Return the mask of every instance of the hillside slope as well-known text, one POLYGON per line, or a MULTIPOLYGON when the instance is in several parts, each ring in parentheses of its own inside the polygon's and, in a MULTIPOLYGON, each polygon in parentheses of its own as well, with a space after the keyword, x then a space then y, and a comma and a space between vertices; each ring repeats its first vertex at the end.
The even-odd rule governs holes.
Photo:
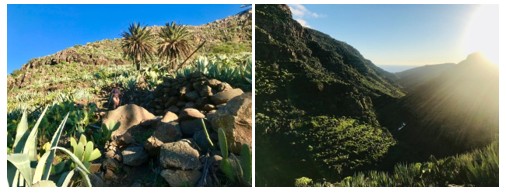
MULTIPOLYGON (((126 86, 129 81, 133 83, 139 81, 128 79, 137 73, 132 67, 132 62, 123 57, 120 38, 107 39, 82 45, 76 45, 51 55, 32 59, 25 64, 22 68, 13 72, 7 77, 8 97, 8 111, 18 108, 26 108, 50 103, 55 100, 76 95, 80 98, 95 100, 99 102, 106 99, 108 93, 103 93, 110 90, 113 82, 126 86)), ((251 40, 252 28, 251 11, 235 15, 200 26, 188 26, 192 44, 196 46, 205 40, 206 44, 193 56, 209 56, 221 54, 234 55, 248 55, 251 51, 251 40)), ((156 70, 162 65, 156 56, 149 64, 142 64, 146 72, 156 70)), ((158 26, 151 26, 154 32, 161 28, 158 26)), ((150 77, 147 73, 144 77, 160 79, 162 77, 150 77)))
POLYGON ((399 132, 400 138, 437 155, 448 155, 487 145, 498 137, 499 111, 499 81, 498 67, 488 61, 479 54, 471 54, 463 61, 449 68, 436 77, 418 86, 401 101, 401 117, 405 119, 406 127, 399 132))
POLYGON ((295 178, 302 176, 332 179, 351 172, 356 169, 368 167, 379 161, 394 142, 391 135, 379 125, 375 109, 376 104, 401 98, 404 94, 395 82, 395 76, 377 67, 370 61, 366 59, 353 47, 315 30, 302 27, 297 21, 293 20, 288 5, 256 5, 256 35, 256 145, 257 159, 256 172, 257 186, 291 186, 295 178))

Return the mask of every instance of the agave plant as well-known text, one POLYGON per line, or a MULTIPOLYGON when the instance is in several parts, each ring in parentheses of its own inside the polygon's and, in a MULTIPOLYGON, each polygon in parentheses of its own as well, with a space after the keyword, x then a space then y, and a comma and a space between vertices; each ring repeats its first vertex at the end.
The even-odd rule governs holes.
POLYGON ((227 140, 225 132, 221 129, 218 129, 219 144, 221 152, 223 158, 220 164, 220 168, 230 182, 241 184, 239 185, 251 186, 252 172, 252 165, 251 152, 248 146, 244 144, 241 150, 241 158, 239 159, 231 153, 229 156, 227 140))
POLYGON ((49 151, 45 152, 38 160, 37 147, 37 135, 39 125, 48 107, 46 107, 32 129, 28 130, 27 114, 24 112, 17 128, 16 137, 13 148, 13 153, 7 156, 7 177, 9 186, 25 186, 29 187, 34 186, 56 186, 57 184, 49 179, 53 162, 55 155, 57 149, 68 155, 77 167, 62 176, 60 181, 59 186, 67 186, 70 182, 76 171, 81 175, 86 185, 91 187, 91 183, 88 174, 90 174, 89 170, 84 165, 73 153, 66 149, 58 146, 57 145, 62 133, 66 121, 67 121, 69 114, 67 114, 54 134, 50 144, 49 151), (30 167, 36 164, 35 168, 30 167))
POLYGON ((90 168, 91 162, 99 158, 100 158, 101 154, 99 150, 96 148, 94 148, 94 145, 92 141, 87 141, 86 137, 85 135, 81 135, 81 136, 78 143, 74 137, 73 136, 70 140, 71 147, 73 148, 73 152, 78 159, 82 162, 84 166, 88 169, 90 168))

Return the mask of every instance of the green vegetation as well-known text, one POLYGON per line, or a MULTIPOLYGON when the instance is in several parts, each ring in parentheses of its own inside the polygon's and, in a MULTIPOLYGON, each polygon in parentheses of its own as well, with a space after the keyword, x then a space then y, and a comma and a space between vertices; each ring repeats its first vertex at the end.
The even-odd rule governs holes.
POLYGON ((331 118, 324 116, 319 116, 292 122, 291 126, 293 130, 294 135, 302 145, 306 147, 305 151, 313 158, 317 165, 321 165, 325 170, 326 173, 332 173, 341 174, 344 172, 354 171, 355 169, 377 163, 387 152, 390 146, 394 145, 395 142, 391 135, 380 128, 365 124, 361 124, 357 120, 348 118, 331 118))
POLYGON ((242 88, 245 90, 251 90, 252 70, 252 61, 251 54, 247 53, 242 54, 229 56, 225 55, 219 55, 207 57, 198 57, 192 65, 185 67, 176 72, 178 77, 188 77, 191 73, 195 72, 199 72, 209 77, 224 81, 233 84, 233 86, 242 88))
POLYGON ((55 154, 57 149, 68 155, 75 165, 73 170, 63 173, 60 178, 59 186, 68 186, 72 179, 75 171, 78 171, 87 186, 92 186, 88 174, 91 174, 85 165, 84 165, 76 155, 64 148, 58 146, 59 141, 66 121, 69 115, 67 114, 55 132, 49 146, 44 154, 38 158, 40 154, 37 151, 37 143, 37 138, 38 128, 47 109, 47 106, 40 116, 35 125, 31 130, 28 130, 28 125, 27 114, 23 113, 22 117, 18 125, 16 135, 16 139, 12 148, 14 153, 7 155, 8 167, 8 182, 10 186, 24 186, 28 187, 33 186, 54 186, 58 185, 54 181, 50 180, 50 176, 55 175, 53 171, 57 170, 55 165, 55 170, 50 169, 54 166, 53 160, 57 159, 59 155, 55 154), (35 168, 31 167, 35 164, 35 168))
POLYGON ((401 164, 397 164, 392 172, 381 172, 375 171, 361 172, 345 178, 337 183, 309 183, 310 186, 323 186, 372 187, 379 186, 386 187, 409 186, 499 186, 499 170, 498 143, 497 141, 484 148, 475 150, 471 152, 454 156, 438 159, 431 157, 430 161, 421 163, 401 164))

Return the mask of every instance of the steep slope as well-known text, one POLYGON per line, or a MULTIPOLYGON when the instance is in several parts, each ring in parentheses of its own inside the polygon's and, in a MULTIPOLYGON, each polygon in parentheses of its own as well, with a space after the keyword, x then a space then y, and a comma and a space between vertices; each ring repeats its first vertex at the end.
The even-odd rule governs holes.
POLYGON ((353 47, 315 30, 303 27, 292 18, 290 10, 287 5, 256 5, 256 69, 256 156, 262 159, 257 159, 256 172, 257 186, 292 186, 294 179, 303 176, 332 179, 351 173, 356 169, 369 167, 379 161, 394 142, 391 135, 378 124, 375 105, 402 97, 404 94, 394 82, 395 76, 377 67, 370 61, 366 59, 353 47))
POLYGON ((390 117, 395 117, 397 126, 405 124, 401 131, 394 127, 392 132, 397 138, 410 144, 417 149, 422 150, 428 154, 443 156, 457 153, 484 146, 489 144, 498 137, 499 112, 498 107, 499 99, 498 86, 498 67, 488 61, 479 54, 471 54, 463 61, 448 68, 438 76, 423 83, 417 87, 399 102, 397 107, 399 111, 395 114, 390 114, 390 117))
POLYGON ((443 64, 425 65, 400 72, 394 74, 399 77, 398 83, 407 91, 411 91, 421 84, 425 83, 430 80, 437 77, 442 73, 448 69, 456 65, 457 64, 451 63, 447 63, 443 64))
POLYGON ((293 102, 296 107, 302 109, 311 114, 319 114, 334 113, 340 115, 359 117, 364 121, 372 123, 376 122, 372 107, 373 101, 381 97, 396 98, 404 95, 394 82, 390 79, 393 75, 380 69, 362 56, 356 49, 345 43, 334 39, 318 31, 303 27, 291 17, 291 13, 286 5, 258 5, 256 18, 256 60, 258 100, 262 110, 263 101, 267 101, 271 98, 284 98, 293 102))

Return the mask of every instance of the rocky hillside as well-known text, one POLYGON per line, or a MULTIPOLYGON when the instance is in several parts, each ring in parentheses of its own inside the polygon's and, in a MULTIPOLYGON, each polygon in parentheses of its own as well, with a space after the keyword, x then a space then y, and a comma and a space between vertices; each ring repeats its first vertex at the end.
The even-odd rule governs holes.
POLYGON ((391 135, 379 125, 375 111, 376 105, 405 96, 395 81, 395 75, 382 70, 361 55, 359 51, 347 44, 315 30, 303 27, 293 19, 289 8, 285 5, 256 5, 256 21, 255 25, 256 39, 256 150, 262 159, 257 159, 257 186, 291 186, 295 177, 306 176, 317 178, 334 178, 357 169, 370 166, 381 160, 388 148, 395 143, 391 135))
MULTIPOLYGON (((77 45, 63 50, 51 55, 32 59, 25 64, 21 69, 13 72, 8 78, 8 89, 15 86, 20 87, 27 85, 36 80, 30 79, 35 73, 44 73, 44 71, 40 72, 35 69, 45 65, 52 65, 76 63, 80 65, 91 65, 95 66, 132 64, 125 58, 123 58, 120 37, 113 39, 108 39, 89 43, 85 45, 77 45)), ((213 53, 228 54, 247 52, 251 52, 251 34, 252 30, 251 15, 251 11, 221 19, 201 26, 188 26, 191 33, 192 43, 196 46, 205 40, 203 48, 199 50, 200 55, 213 53)), ((152 26, 151 28, 155 33, 160 30, 161 26, 152 26)), ((158 58, 155 57, 153 63, 158 63, 158 58)))
POLYGON ((348 116, 359 117, 363 120, 372 123, 376 123, 373 107, 373 101, 382 97, 397 98, 404 95, 394 81, 394 75, 379 68, 370 61, 366 59, 353 47, 341 41, 336 40, 325 34, 302 26, 292 18, 289 8, 285 5, 258 5, 256 19, 256 65, 258 98, 260 109, 265 109, 263 101, 267 101, 271 98, 286 99, 291 101, 295 107, 302 109, 311 114, 320 114, 333 113, 339 116, 348 116))

